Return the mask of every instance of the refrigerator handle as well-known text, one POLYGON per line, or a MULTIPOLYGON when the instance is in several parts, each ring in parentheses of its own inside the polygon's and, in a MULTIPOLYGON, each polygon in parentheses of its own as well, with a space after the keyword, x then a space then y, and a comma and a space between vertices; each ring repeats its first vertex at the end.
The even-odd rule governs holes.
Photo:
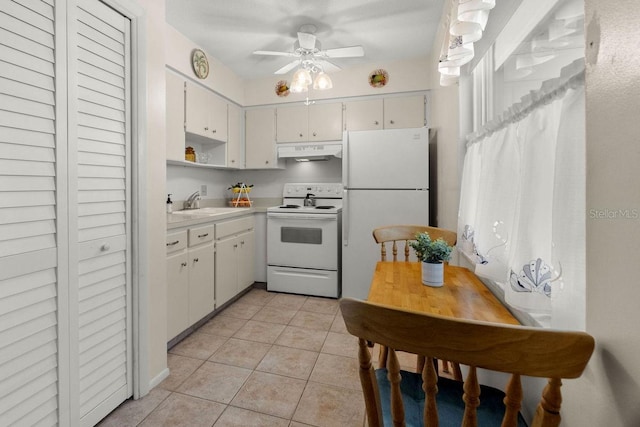
MULTIPOLYGON (((342 176, 343 186, 345 189, 349 188, 349 134, 347 130, 343 132, 342 169, 342 176)), ((347 198, 346 197, 346 191, 343 197, 347 198)))
POLYGON ((343 191, 343 204, 342 208, 343 212, 343 219, 342 223, 343 231, 342 229, 343 245, 348 247, 349 232, 350 224, 349 199, 349 191, 346 187, 343 191))

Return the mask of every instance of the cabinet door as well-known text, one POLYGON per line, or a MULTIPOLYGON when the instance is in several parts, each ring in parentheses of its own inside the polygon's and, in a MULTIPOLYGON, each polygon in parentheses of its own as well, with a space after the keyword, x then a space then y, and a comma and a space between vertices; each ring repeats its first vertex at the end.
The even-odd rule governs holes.
POLYGON ((183 252, 167 257, 167 325, 167 342, 189 327, 189 291, 188 256, 186 252, 183 252))
POLYGON ((186 86, 185 102, 186 106, 185 113, 186 116, 185 125, 186 132, 205 137, 210 138, 211 132, 209 132, 209 113, 207 105, 210 98, 209 92, 191 82, 187 81, 186 86))
POLYGON ((241 118, 241 108, 235 105, 229 104, 228 107, 228 128, 227 151, 227 161, 226 163, 227 167, 236 168, 242 168, 244 167, 242 159, 241 118))
POLYGON ((232 298, 238 293, 237 284, 237 262, 238 242, 236 236, 232 236, 216 241, 216 271, 215 282, 216 302, 217 308, 232 298))
POLYGON ((375 99, 373 100, 345 102, 346 118, 345 117, 347 131, 374 130, 383 129, 383 99, 375 99))
POLYGON ((277 167, 277 156, 275 140, 275 108, 266 108, 264 109, 254 109, 245 111, 245 166, 248 169, 265 168, 273 168, 277 167))
POLYGON ((322 141, 341 140, 343 131, 342 126, 342 103, 332 103, 330 104, 324 104, 310 105, 308 108, 308 141, 322 141))
POLYGON ((207 244, 199 247, 189 249, 188 254, 189 280, 189 325, 193 324, 214 310, 215 306, 214 287, 215 272, 214 263, 214 248, 213 244, 207 244))
POLYGON ((218 141, 226 142, 228 138, 228 128, 227 103, 222 99, 210 92, 208 92, 208 99, 207 106, 209 114, 208 124, 209 122, 209 137, 218 141))
POLYGON ((384 129, 409 128, 425 127, 425 99, 424 95, 418 95, 406 97, 393 97, 384 99, 384 129))
POLYGON ((277 108, 277 143, 300 142, 304 142, 308 141, 308 107, 304 106, 297 106, 293 107, 287 107, 277 108))
POLYGON ((177 75, 168 71, 166 73, 166 156, 168 160, 184 161, 185 155, 185 81, 177 75))
POLYGON ((237 288, 238 293, 242 291, 253 284, 255 275, 254 270, 255 233, 252 229, 251 231, 241 234, 237 237, 238 243, 238 290, 237 288))

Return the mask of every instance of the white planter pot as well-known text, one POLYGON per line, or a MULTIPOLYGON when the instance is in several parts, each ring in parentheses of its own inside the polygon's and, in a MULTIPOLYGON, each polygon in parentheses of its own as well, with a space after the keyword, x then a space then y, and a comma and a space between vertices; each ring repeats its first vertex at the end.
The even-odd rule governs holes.
POLYGON ((433 287, 439 287, 443 286, 444 278, 444 263, 432 263, 422 262, 422 284, 433 287))

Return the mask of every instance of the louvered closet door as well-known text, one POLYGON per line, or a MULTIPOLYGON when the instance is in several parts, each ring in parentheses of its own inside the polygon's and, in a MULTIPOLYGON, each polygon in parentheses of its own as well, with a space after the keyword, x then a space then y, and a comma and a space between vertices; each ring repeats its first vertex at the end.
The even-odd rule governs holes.
POLYGON ((72 58, 77 68, 77 117, 76 161, 77 165, 77 195, 78 321, 79 409, 82 425, 93 425, 131 395, 130 285, 131 281, 130 266, 129 223, 129 154, 130 140, 129 118, 129 31, 130 23, 126 18, 96 0, 83 0, 78 2, 77 15, 77 58, 72 58))
POLYGON ((2 1, 0 9, 0 425, 56 425, 58 404, 57 317, 55 172, 54 61, 54 11, 52 1, 2 1))

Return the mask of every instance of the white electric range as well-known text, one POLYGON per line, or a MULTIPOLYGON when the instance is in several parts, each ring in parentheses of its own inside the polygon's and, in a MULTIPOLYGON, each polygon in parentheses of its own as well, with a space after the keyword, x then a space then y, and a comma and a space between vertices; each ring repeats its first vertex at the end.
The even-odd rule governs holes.
POLYGON ((283 205, 267 208, 267 290, 272 291, 337 298, 341 296, 341 220, 343 188, 341 183, 286 183, 283 190, 283 205), (307 203, 314 206, 305 206, 305 198, 307 203))

